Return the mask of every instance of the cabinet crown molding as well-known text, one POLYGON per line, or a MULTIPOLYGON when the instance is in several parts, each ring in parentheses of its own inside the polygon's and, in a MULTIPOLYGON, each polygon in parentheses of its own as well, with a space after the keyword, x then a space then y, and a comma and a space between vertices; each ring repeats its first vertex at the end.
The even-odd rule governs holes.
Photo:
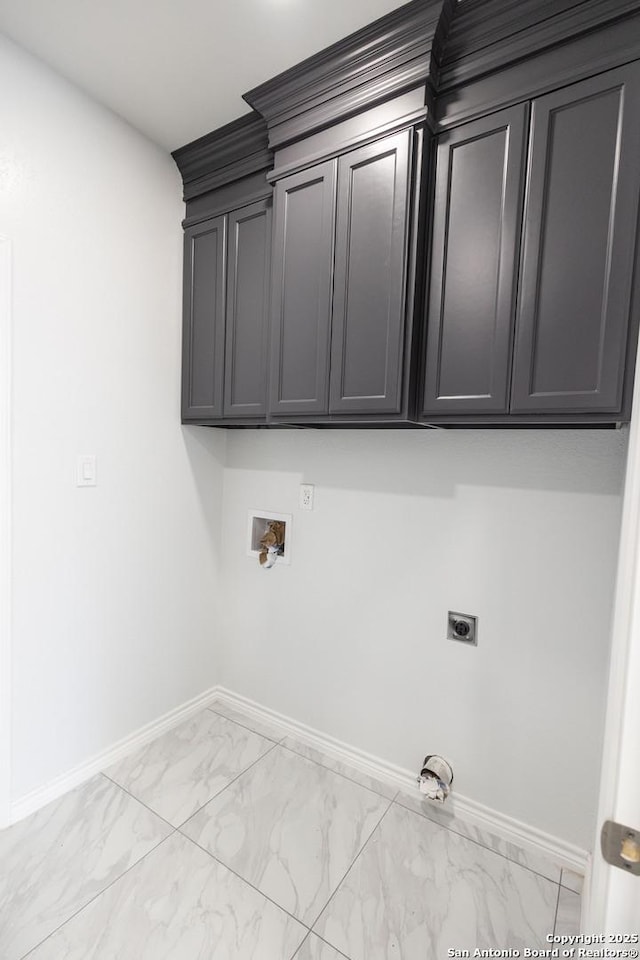
POLYGON ((640 25, 640 0, 464 0, 456 5, 454 14, 449 22, 441 56, 438 91, 442 92, 499 70, 603 27, 613 22, 635 17, 640 25))
POLYGON ((264 120, 254 112, 245 115, 171 153, 183 179, 185 202, 219 187, 238 180, 253 173, 268 169, 273 165, 273 155, 268 145, 267 127, 264 120))
POLYGON ((270 148, 281 147, 406 91, 435 81, 448 25, 453 16, 456 0, 413 0, 243 95, 245 101, 267 120, 270 148))

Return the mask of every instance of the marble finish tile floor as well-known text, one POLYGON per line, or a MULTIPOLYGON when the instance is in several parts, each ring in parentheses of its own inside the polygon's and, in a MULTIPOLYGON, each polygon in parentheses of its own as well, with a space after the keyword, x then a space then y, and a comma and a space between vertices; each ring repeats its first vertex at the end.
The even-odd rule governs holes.
POLYGON ((107 770, 107 776, 176 827, 182 823, 274 746, 273 742, 230 720, 209 710, 205 710, 127 757, 107 770))
MULTIPOLYGON (((449 830, 490 849, 515 862, 557 883, 561 882, 561 873, 569 875, 576 884, 580 879, 577 874, 561 871, 561 867, 542 854, 524 849, 500 837, 495 836, 485 829, 456 815, 454 811, 455 797, 450 806, 435 804, 425 799, 420 794, 408 795, 401 793, 396 798, 399 804, 445 827, 449 830)), ((569 882, 564 885, 570 886, 569 882)))
POLYGON ((448 949, 545 947, 545 936, 553 930, 558 893, 557 884, 396 804, 384 818, 366 848, 323 913, 315 929, 327 941, 353 960, 382 960, 400 955, 405 960, 446 957, 448 949))
POLYGON ((579 932, 581 905, 581 896, 567 888, 560 886, 555 925, 555 935, 572 935, 579 932))
POLYGON ((183 826, 181 831, 305 924, 311 926, 376 827, 389 805, 389 801, 316 763, 278 746, 245 775, 240 777, 183 826))
POLYGON ((14 826, 0 832, 0 957, 4 960, 18 960, 158 845, 173 831, 165 822, 104 777, 98 776, 14 826))
POLYGON ((163 844, 59 930, 31 954, 31 960, 135 960, 143 957, 149 960, 225 960, 235 956, 263 960, 279 957, 291 957, 308 932, 304 927, 180 834, 176 832, 163 844))
POLYGON ((341 761, 328 757, 320 751, 301 742, 292 737, 286 737, 280 742, 283 746, 302 756, 330 769, 390 800, 396 797, 397 791, 394 787, 380 780, 374 778, 352 767, 341 761))
POLYGON ((345 960, 344 955, 340 953, 332 947, 312 933, 311 933, 304 942, 295 956, 295 960, 345 960))
POLYGON ((582 894, 584 878, 575 872, 563 867, 561 877, 561 885, 578 894, 582 894))
POLYGON ((282 741, 282 735, 271 723, 253 717, 234 707, 224 703, 216 702, 207 709, 217 714, 233 721, 255 733, 267 739, 277 742, 282 741))
POLYGON ((438 960, 451 948, 542 948, 547 934, 579 932, 580 879, 538 855, 519 850, 448 813, 425 809, 419 798, 396 795, 390 787, 318 752, 235 708, 216 704, 20 823, 0 833, 0 957, 5 960, 264 960, 438 960))

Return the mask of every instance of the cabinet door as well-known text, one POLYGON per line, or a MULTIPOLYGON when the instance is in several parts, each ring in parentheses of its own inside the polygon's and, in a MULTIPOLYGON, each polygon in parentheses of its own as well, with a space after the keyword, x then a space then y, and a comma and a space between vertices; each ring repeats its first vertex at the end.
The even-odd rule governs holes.
POLYGON ((284 178, 275 185, 275 225, 273 246, 271 371, 269 412, 275 415, 284 416, 327 413, 328 391, 336 162, 332 160, 300 173, 284 178))
POLYGON ((330 408, 331 413, 365 414, 379 412, 400 412, 405 318, 408 215, 411 133, 405 131, 342 156, 339 161, 331 359, 330 408))
POLYGON ((526 147, 526 106, 520 105, 465 125, 439 138, 436 154, 436 188, 434 210, 431 273, 425 367, 424 414, 507 412, 511 359, 526 147))
POLYGON ((225 318, 224 309, 225 217, 219 217, 185 230, 184 247, 183 355, 182 376, 182 417, 183 421, 223 417, 224 335, 225 318))
POLYGON ((531 148, 513 376, 511 409, 514 413, 617 411, 621 405, 638 206, 640 139, 640 68, 635 63, 540 98, 533 103, 531 148))
POLYGON ((224 406, 224 417, 266 417, 266 387, 271 229, 271 200, 263 200, 228 215, 228 249, 224 406))

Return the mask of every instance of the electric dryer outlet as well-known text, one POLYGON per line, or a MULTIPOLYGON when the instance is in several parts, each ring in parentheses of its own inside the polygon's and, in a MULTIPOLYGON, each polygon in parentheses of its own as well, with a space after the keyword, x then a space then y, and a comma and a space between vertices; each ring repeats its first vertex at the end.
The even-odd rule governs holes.
POLYGON ((448 611, 448 620, 447 639, 459 641, 472 645, 477 645, 478 641, 478 620, 477 616, 448 611))

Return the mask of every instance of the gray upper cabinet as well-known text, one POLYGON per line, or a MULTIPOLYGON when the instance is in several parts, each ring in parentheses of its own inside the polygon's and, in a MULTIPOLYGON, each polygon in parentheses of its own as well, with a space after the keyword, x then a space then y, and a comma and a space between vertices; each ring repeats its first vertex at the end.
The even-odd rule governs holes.
POLYGON ((275 189, 275 217, 272 294, 270 414, 280 417, 366 416, 399 413, 402 401, 412 130, 406 130, 279 180, 275 189))
POLYGON ((265 199, 185 229, 184 323, 183 330, 183 421, 265 420, 266 412, 267 355, 270 252, 271 244, 271 201, 265 199))
POLYGON ((407 238, 411 132, 405 131, 346 154, 339 158, 330 385, 330 413, 399 413, 401 406, 401 395, 406 287, 407 238))
POLYGON ((182 421, 210 425, 265 423, 266 417, 268 315, 272 221, 272 190, 265 175, 272 162, 265 124, 258 118, 247 115, 173 152, 182 176, 186 206, 184 229, 182 421))
POLYGON ((266 396, 271 230, 271 202, 263 200, 228 214, 228 231, 226 335, 224 393, 224 418, 258 418, 266 416, 266 396))
POLYGON ((275 216, 272 275, 270 413, 281 416, 326 414, 328 410, 328 391, 336 170, 336 161, 332 160, 278 181, 275 190, 275 216))
POLYGON ((182 371, 182 417, 183 421, 221 418, 223 411, 223 391, 225 324, 225 274, 226 218, 217 217, 196 226, 186 228, 184 240, 183 366, 182 371))
POLYGON ((432 259, 423 415, 487 412, 505 414, 508 410, 512 343, 525 160, 527 106, 520 105, 442 134, 437 144, 432 259))
POLYGON ((640 135, 640 66, 635 63, 541 97, 533 102, 531 148, 516 336, 511 408, 514 413, 540 412, 561 413, 615 412, 621 409, 638 214, 640 135))
POLYGON ((516 106, 446 131, 439 138, 436 160, 436 181, 422 418, 438 422, 474 422, 542 418, 540 422, 624 419, 625 379, 629 364, 628 350, 640 182, 637 159, 640 154, 640 65, 635 62, 532 100, 527 149, 527 104, 516 106))
POLYGON ((640 183, 640 0, 412 0, 243 95, 253 112, 174 151, 186 201, 182 420, 207 425, 401 426, 610 425, 630 419, 640 312, 639 225, 640 183))

